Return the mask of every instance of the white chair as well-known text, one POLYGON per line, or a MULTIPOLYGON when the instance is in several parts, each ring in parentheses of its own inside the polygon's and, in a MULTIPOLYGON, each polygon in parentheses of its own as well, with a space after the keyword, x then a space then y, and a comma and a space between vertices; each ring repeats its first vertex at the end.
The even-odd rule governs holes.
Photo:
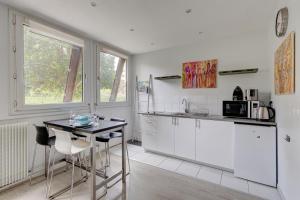
POLYGON ((52 171, 51 172, 50 184, 47 184, 49 188, 47 190, 47 197, 49 196, 51 189, 51 185, 53 177, 53 171, 55 163, 55 154, 56 150, 59 153, 69 156, 71 156, 72 160, 72 172, 71 189, 70 194, 71 192, 71 200, 72 198, 73 189, 74 177, 74 169, 76 157, 76 155, 79 160, 80 164, 81 167, 81 164, 80 153, 90 149, 91 148, 91 144, 90 143, 80 139, 74 140, 73 141, 71 137, 72 133, 52 128, 51 130, 53 131, 56 137, 56 139, 54 147, 55 147, 53 157, 52 171))

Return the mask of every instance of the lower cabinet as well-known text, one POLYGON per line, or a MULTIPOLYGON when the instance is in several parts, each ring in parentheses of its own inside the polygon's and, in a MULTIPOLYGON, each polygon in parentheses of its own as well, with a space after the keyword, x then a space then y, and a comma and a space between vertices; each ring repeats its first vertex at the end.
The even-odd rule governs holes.
POLYGON ((159 139, 157 136, 156 123, 156 116, 148 115, 142 115, 140 119, 142 138, 142 144, 143 148, 151 150, 155 150, 157 147, 157 143, 159 139))
POLYGON ((272 186, 276 187, 277 182, 276 175, 276 127, 246 125, 240 124, 236 124, 235 143, 234 175, 245 179, 250 180, 272 186))
POLYGON ((159 152, 167 154, 174 154, 174 129, 175 125, 171 117, 157 116, 147 115, 143 115, 141 119, 142 144, 145 149, 159 152))
POLYGON ((233 170, 234 130, 234 123, 232 122, 217 121, 211 120, 203 120, 187 118, 182 118, 162 116, 156 116, 146 115, 142 117, 142 142, 143 146, 146 150, 150 150, 193 160, 212 165, 233 170))
POLYGON ((175 146, 174 150, 175 150, 174 154, 177 156, 190 159, 195 161, 195 119, 185 118, 174 118, 175 125, 174 132, 175 142, 175 146))
POLYGON ((221 167, 233 170, 234 140, 234 123, 232 122, 219 121, 209 120, 198 120, 196 123, 196 160, 202 162, 212 165, 221 167))
POLYGON ((150 150, 166 154, 197 161, 211 165, 234 171, 235 176, 272 186, 276 186, 276 128, 263 126, 234 124, 234 122, 212 120, 208 120, 162 116, 144 115, 141 117, 142 123, 142 142, 143 146, 146 150, 150 150))
POLYGON ((157 140, 157 145, 155 151, 158 151, 167 154, 174 154, 174 129, 175 127, 173 122, 172 117, 158 116, 156 116, 156 135, 158 139, 157 140))

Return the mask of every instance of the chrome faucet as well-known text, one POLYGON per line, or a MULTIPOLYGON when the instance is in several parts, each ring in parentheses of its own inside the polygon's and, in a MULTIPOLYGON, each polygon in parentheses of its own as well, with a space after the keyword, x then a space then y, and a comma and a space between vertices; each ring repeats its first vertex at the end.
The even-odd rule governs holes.
POLYGON ((189 107, 189 103, 186 98, 183 98, 182 100, 182 104, 186 103, 185 104, 185 110, 184 108, 185 113, 189 113, 190 112, 189 107))

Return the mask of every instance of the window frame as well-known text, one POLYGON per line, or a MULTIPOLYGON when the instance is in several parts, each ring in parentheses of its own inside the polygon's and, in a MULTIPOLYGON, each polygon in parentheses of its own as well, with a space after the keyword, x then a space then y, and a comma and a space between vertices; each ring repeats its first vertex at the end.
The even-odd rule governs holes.
POLYGON ((96 106, 99 107, 112 107, 129 106, 130 99, 129 90, 129 56, 106 46, 101 44, 97 44, 96 47, 96 75, 97 73, 96 82, 96 106), (100 52, 106 53, 110 54, 114 56, 120 57, 126 60, 126 101, 118 102, 101 102, 100 99, 100 87, 101 89, 100 80, 100 52))
POLYGON ((89 74, 88 62, 89 56, 91 53, 89 50, 90 45, 87 39, 77 34, 67 31, 62 28, 53 25, 41 20, 34 18, 35 17, 26 16, 14 10, 9 10, 10 41, 10 90, 10 114, 27 114, 53 111, 54 112, 68 110, 72 109, 77 110, 88 110, 90 95, 88 87, 88 79, 87 74, 89 74), (83 80, 83 87, 82 102, 71 102, 52 104, 48 104, 26 105, 25 102, 24 72, 24 37, 23 24, 28 20, 32 20, 58 32, 78 38, 82 39, 84 41, 84 45, 82 48, 83 80))

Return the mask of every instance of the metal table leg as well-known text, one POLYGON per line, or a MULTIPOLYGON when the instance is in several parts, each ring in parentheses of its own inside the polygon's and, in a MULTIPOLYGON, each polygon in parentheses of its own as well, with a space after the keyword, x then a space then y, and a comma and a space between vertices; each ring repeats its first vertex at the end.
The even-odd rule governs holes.
POLYGON ((123 194, 126 198, 126 151, 125 147, 126 143, 125 138, 125 129, 123 125, 122 130, 122 186, 123 194))
POLYGON ((47 157, 48 159, 47 149, 46 151, 46 146, 44 147, 45 155, 44 157, 45 161, 44 159, 45 166, 44 164, 45 172, 45 176, 47 179, 47 174, 48 174, 47 170, 48 162, 47 164, 48 160, 47 157))
POLYGON ((96 154, 95 147, 96 149, 95 140, 95 136, 91 136, 91 144, 92 146, 90 150, 91 164, 91 200, 96 200, 96 167, 95 152, 96 154))

